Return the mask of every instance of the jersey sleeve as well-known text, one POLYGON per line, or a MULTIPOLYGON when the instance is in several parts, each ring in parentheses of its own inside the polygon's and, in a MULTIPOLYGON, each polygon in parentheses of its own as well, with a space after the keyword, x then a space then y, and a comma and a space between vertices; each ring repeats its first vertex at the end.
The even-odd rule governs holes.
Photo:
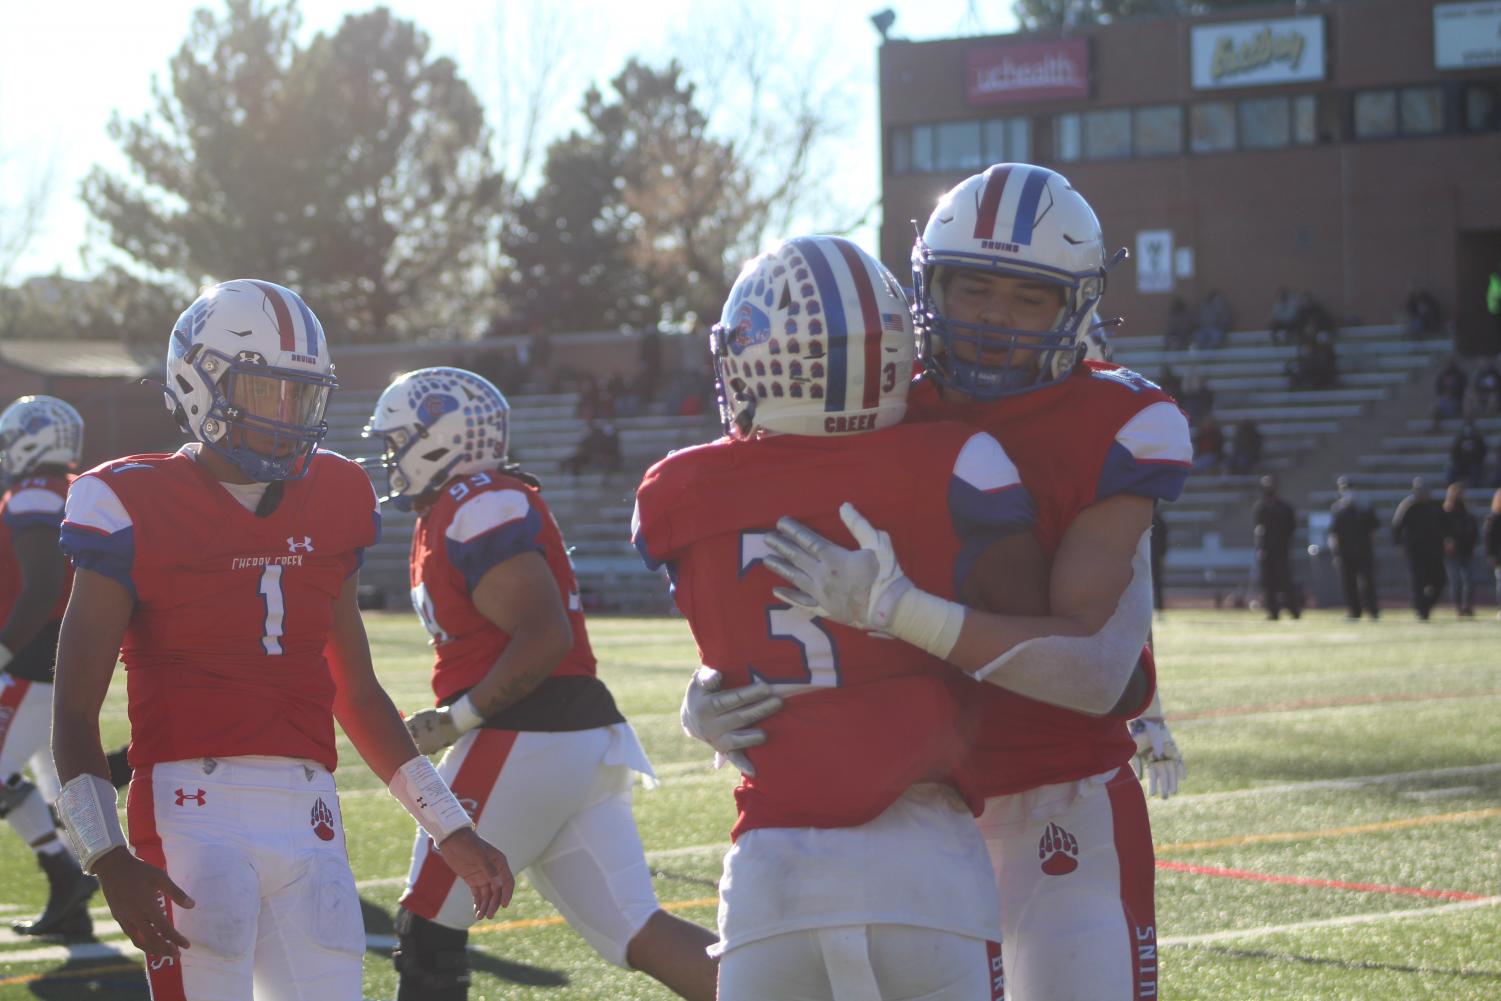
POLYGON ((444 533, 447 555, 452 565, 462 574, 470 592, 490 569, 525 552, 546 553, 540 536, 542 525, 541 514, 522 490, 502 489, 483 492, 468 499, 458 506, 444 533))
POLYGON ((1119 429, 1104 460, 1096 493, 1097 501, 1120 494, 1136 495, 1155 500, 1174 501, 1181 494, 1191 468, 1192 450, 1187 419, 1175 403, 1164 400, 1152 404, 1139 411, 1119 429))
POLYGON ((996 540, 1019 532, 1030 531, 1035 521, 1035 506, 1030 494, 1022 483, 1017 468, 996 439, 984 432, 974 434, 967 440, 956 459, 948 490, 948 509, 961 545, 955 568, 955 584, 958 589, 980 555, 996 540))
POLYGON ((57 532, 62 522, 64 509, 64 498, 55 491, 42 487, 26 487, 12 494, 5 506, 3 517, 6 526, 13 535, 38 528, 57 532))
POLYGON ((116 493, 98 477, 90 475, 81 477, 72 484, 67 497, 60 535, 60 546, 76 567, 92 571, 115 580, 135 595, 133 572, 135 560, 134 526, 131 517, 116 493))
POLYGON ((382 519, 378 494, 368 476, 361 469, 359 478, 364 484, 364 488, 361 492, 369 505, 370 514, 368 525, 362 527, 363 542, 358 541, 354 550, 353 566, 350 573, 356 572, 363 567, 366 550, 376 545, 382 537, 382 519))

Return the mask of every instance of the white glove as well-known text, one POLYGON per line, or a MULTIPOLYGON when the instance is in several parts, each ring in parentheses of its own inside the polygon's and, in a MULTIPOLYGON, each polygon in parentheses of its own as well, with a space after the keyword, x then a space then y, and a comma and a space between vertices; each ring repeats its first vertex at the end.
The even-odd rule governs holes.
POLYGON ((773 593, 779 598, 841 624, 868 631, 886 631, 891 625, 900 599, 913 587, 897 562, 888 533, 874 528, 848 501, 840 506, 839 515, 861 548, 852 551, 841 547, 787 516, 777 522, 777 531, 765 537, 766 545, 777 555, 765 558, 765 565, 794 586, 773 588, 773 593))
POLYGON ((743 749, 765 743, 765 731, 750 725, 765 719, 781 709, 783 701, 766 682, 760 681, 738 688, 722 691, 723 678, 722 672, 702 665, 694 674, 686 691, 680 712, 682 728, 687 735, 709 744, 721 758, 730 762, 745 775, 754 777, 755 771, 743 749))
POLYGON ((1175 794, 1186 775, 1186 764, 1165 722, 1160 719, 1142 717, 1130 722, 1129 730, 1137 745, 1137 753, 1132 765, 1138 778, 1149 777, 1149 796, 1158 796, 1165 800, 1175 794))
POLYGON ((423 755, 433 754, 453 744, 465 733, 481 724, 484 718, 476 710, 469 695, 465 694, 451 706, 423 709, 406 718, 404 722, 419 753, 423 755))

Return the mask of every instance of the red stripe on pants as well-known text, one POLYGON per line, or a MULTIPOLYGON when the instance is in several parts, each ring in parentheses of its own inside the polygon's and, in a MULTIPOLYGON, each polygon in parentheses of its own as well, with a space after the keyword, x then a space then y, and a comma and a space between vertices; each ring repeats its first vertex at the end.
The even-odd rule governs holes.
MULTIPOLYGON (((0 710, 7 710, 0 713, 0 750, 3 750, 13 720, 32 683, 30 680, 13 678, 0 690, 0 710)), ((0 782, 10 777, 0 775, 0 782)))
POLYGON ((986 948, 989 972, 990 990, 990 1001, 1004 1001, 1005 993, 1005 986, 1002 943, 993 941, 986 941, 986 948))
POLYGON ((1155 862, 1146 802, 1139 782, 1129 767, 1121 767, 1107 785, 1112 814, 1121 885, 1121 899, 1129 937, 1129 951, 1132 963, 1132 999, 1158 998, 1158 964, 1154 900, 1155 862))
MULTIPOLYGON (((477 819, 482 813, 518 735, 518 731, 479 729, 449 787, 470 812, 471 820, 477 819)), ((416 879, 399 900, 399 905, 428 920, 435 919, 457 878, 438 852, 430 849, 420 867, 416 879)))
MULTIPOLYGON (((127 822, 132 851, 142 860, 166 871, 167 866, 161 839, 156 825, 152 764, 134 770, 127 796, 127 822)), ((147 954, 146 960, 147 979, 153 1001, 187 1001, 180 961, 172 957, 147 954)), ((161 895, 159 901, 169 921, 174 924, 171 900, 161 895)))

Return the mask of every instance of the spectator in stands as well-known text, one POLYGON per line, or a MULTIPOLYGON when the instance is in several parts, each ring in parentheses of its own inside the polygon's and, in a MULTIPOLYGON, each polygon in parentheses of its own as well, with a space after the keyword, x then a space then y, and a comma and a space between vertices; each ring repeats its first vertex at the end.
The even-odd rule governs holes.
POLYGON ((1237 423, 1231 437, 1228 461, 1228 472, 1233 475, 1244 475, 1255 471, 1261 460, 1263 438, 1257 424, 1248 416, 1237 423))
MULTIPOLYGON (((1154 503, 1150 542, 1150 570, 1152 578, 1154 607, 1160 618, 1165 606, 1163 572, 1168 542, 1168 527, 1161 513, 1160 506, 1154 503)), ((1498 571, 1498 580, 1501 580, 1501 571, 1498 571)))
POLYGON ((596 419, 590 421, 587 431, 578 444, 574 453, 560 463, 565 472, 575 475, 593 469, 598 469, 610 475, 621 470, 622 464, 621 446, 618 433, 612 424, 596 419))
POLYGON ((1451 356, 1444 368, 1436 375, 1434 384, 1435 396, 1432 410, 1434 430, 1438 428, 1439 420, 1452 418, 1460 415, 1467 385, 1467 378, 1459 363, 1457 356, 1451 356))
POLYGON ((1393 541, 1404 549, 1408 564, 1413 608, 1420 620, 1428 620, 1443 591, 1446 576, 1444 562, 1445 516, 1440 505, 1432 499, 1422 479, 1414 477, 1412 493, 1400 502, 1393 516, 1393 541))
POLYGON ((1290 558, 1290 549, 1296 528, 1296 515, 1292 507, 1278 495, 1278 485, 1275 476, 1265 475, 1260 480, 1262 496, 1253 507, 1252 515, 1256 556, 1267 620, 1277 620, 1285 607, 1294 619, 1300 618, 1302 607, 1301 588, 1293 581, 1290 558))
POLYGON ((1193 322, 1187 305, 1181 297, 1174 297, 1170 305, 1164 331, 1164 349, 1171 351, 1180 351, 1188 348, 1193 338, 1193 322))
POLYGON ((1223 470, 1225 447, 1225 440, 1223 432, 1218 423, 1212 415, 1206 415, 1198 425, 1193 444, 1193 468, 1198 471, 1219 473, 1223 470))
POLYGON ((1285 368, 1291 390, 1310 389, 1314 390, 1331 388, 1338 383, 1337 358, 1334 348, 1332 332, 1321 329, 1310 338, 1299 340, 1297 356, 1288 362, 1285 368))
POLYGON ((1436 299, 1415 280, 1410 283, 1409 292, 1404 304, 1404 333, 1408 338, 1421 339, 1431 337, 1439 332, 1441 320, 1440 308, 1436 299))
POLYGON ((1482 484, 1484 462, 1488 449, 1485 439, 1476 427, 1474 421, 1466 419, 1452 442, 1446 472, 1446 483, 1462 482, 1472 485, 1482 484))
POLYGON ((1200 307, 1198 325, 1192 336, 1193 345, 1201 349, 1210 350, 1220 348, 1228 335, 1232 320, 1228 301, 1220 290, 1213 290, 1200 307))
POLYGON ((1160 388, 1176 401, 1180 402, 1183 395, 1183 380, 1170 365, 1164 365, 1157 381, 1160 388))
POLYGON ((1483 533, 1483 547, 1489 563, 1492 568, 1495 581, 1495 597, 1498 608, 1497 618, 1501 620, 1501 489, 1497 489, 1492 497, 1489 511, 1484 522, 1483 533))
POLYGON ((1493 416, 1501 411, 1501 370, 1498 370, 1496 357, 1492 357, 1487 359, 1471 381, 1470 394, 1467 398, 1465 412, 1468 416, 1477 417, 1493 416))
POLYGON ((1197 426, 1212 410, 1214 399, 1214 393, 1208 385, 1197 364, 1192 364, 1183 377, 1181 395, 1178 396, 1178 402, 1192 425, 1197 426))
POLYGON ((1346 477, 1342 476, 1335 481, 1340 496, 1331 507, 1332 513, 1327 543, 1339 570, 1348 619, 1359 619, 1363 608, 1372 620, 1379 618, 1379 608, 1374 561, 1375 554, 1373 536, 1381 526, 1372 508, 1359 499, 1346 477))
POLYGON ((623 374, 616 372, 608 380, 605 387, 605 396, 610 401, 614 417, 636 417, 641 413, 642 401, 636 390, 634 382, 628 383, 623 374))
POLYGON ((1279 288, 1268 322, 1268 328, 1273 345, 1281 345, 1296 339, 1297 333, 1301 325, 1306 304, 1304 298, 1286 287, 1279 288))
POLYGON ((1444 524, 1443 550, 1445 567, 1457 615, 1462 618, 1473 618, 1473 556, 1480 535, 1477 521, 1464 500, 1464 481, 1455 481, 1448 486, 1443 504, 1444 524))
POLYGON ((1314 298, 1311 292, 1303 291, 1302 298, 1303 310, 1295 338, 1300 346, 1311 345, 1317 341, 1321 333, 1326 333, 1328 342, 1332 347, 1337 333, 1337 327, 1334 318, 1324 305, 1314 298))

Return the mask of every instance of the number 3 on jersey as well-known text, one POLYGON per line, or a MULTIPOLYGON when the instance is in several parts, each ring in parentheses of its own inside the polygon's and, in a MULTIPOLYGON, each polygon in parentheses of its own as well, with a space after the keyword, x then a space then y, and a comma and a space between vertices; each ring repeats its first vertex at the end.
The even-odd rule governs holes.
MULTIPOLYGON (((800 647, 803 670, 800 676, 782 677, 768 675, 765 671, 753 669, 755 675, 773 684, 804 684, 822 687, 836 687, 840 682, 837 658, 833 640, 817 617, 804 608, 779 603, 766 606, 769 638, 794 642, 800 647)), ((771 552, 764 542, 765 532, 754 531, 741 533, 739 571, 742 575, 771 552)))

